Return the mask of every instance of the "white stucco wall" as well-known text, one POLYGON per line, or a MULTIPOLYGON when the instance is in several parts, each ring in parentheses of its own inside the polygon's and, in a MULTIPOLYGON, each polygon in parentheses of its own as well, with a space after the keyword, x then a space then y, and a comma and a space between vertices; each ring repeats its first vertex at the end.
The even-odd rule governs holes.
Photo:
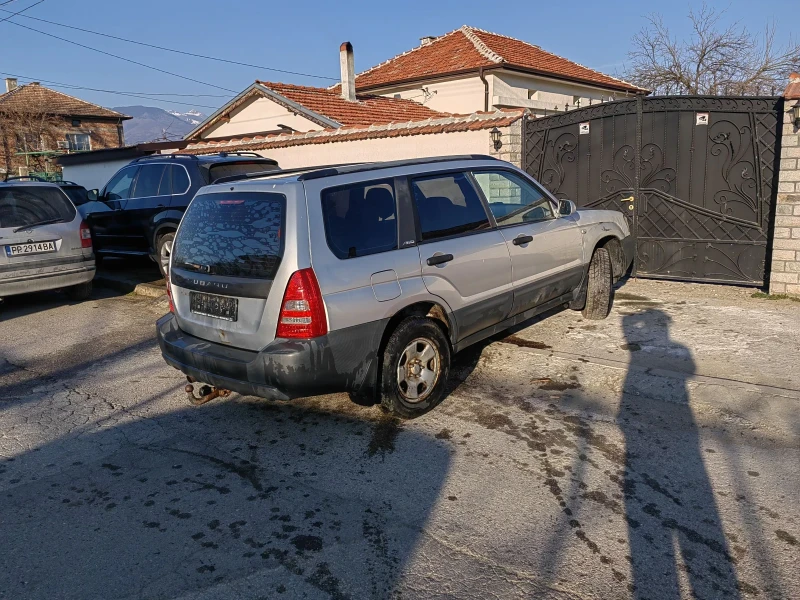
POLYGON ((492 144, 488 130, 473 131, 389 138, 307 145, 259 151, 261 155, 277 160, 281 167, 286 168, 332 164, 347 162, 372 162, 457 154, 489 154, 493 152, 492 144))
POLYGON ((434 81, 389 87, 369 92, 393 98, 398 93, 402 99, 411 99, 424 105, 433 110, 457 114, 468 114, 484 110, 484 84, 476 74, 455 79, 440 81, 434 81), (425 100, 421 87, 426 87, 433 96, 425 100))
POLYGON ((202 138, 256 133, 257 132, 277 130, 279 124, 285 125, 302 132, 315 131, 322 129, 319 125, 299 115, 294 115, 282 106, 265 97, 259 97, 234 111, 229 122, 222 122, 203 133, 202 138))
POLYGON ((83 186, 88 190, 95 189, 101 189, 118 170, 131 162, 131 159, 100 162, 70 166, 64 166, 62 176, 64 180, 71 181, 83 186))

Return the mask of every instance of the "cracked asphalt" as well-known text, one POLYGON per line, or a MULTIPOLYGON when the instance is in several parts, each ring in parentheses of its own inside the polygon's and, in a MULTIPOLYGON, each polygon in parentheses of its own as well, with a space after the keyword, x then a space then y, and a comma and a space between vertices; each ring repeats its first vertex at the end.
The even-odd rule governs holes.
POLYGON ((397 422, 340 394, 281 403, 234 395, 196 408, 187 404, 182 376, 162 361, 154 337, 154 320, 166 311, 164 301, 97 291, 91 301, 70 304, 58 293, 9 298, 0 308, 0 598, 141 598, 201 600, 224 598, 550 598, 557 599, 798 598, 800 551, 800 303, 752 298, 748 289, 631 280, 617 291, 613 314, 603 322, 583 321, 579 313, 563 310, 458 355, 447 399, 435 411, 415 421, 397 422))

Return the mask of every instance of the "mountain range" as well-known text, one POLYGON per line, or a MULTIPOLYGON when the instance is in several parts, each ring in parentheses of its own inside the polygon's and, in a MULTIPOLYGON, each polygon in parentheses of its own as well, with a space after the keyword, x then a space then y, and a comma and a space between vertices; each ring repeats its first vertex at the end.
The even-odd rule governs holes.
POLYGON ((190 110, 186 112, 169 111, 156 107, 135 105, 131 106, 114 107, 114 110, 133 117, 134 118, 123 123, 126 146, 156 141, 180 140, 205 119, 206 115, 196 110, 190 110))

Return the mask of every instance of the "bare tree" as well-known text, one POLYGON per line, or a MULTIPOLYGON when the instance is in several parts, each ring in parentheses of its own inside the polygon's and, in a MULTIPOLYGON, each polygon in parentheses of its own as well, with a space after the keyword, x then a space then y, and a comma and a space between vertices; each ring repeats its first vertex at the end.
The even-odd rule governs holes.
POLYGON ((647 16, 648 25, 633 37, 633 48, 628 54, 630 62, 624 73, 627 79, 658 94, 725 95, 750 95, 769 94, 784 86, 790 73, 800 68, 800 46, 791 40, 784 48, 779 48, 775 40, 775 23, 768 24, 761 35, 752 34, 738 22, 725 27, 720 21, 725 11, 717 11, 704 4, 698 11, 690 10, 688 17, 691 22, 691 32, 688 39, 680 40, 674 37, 659 14, 647 16))
POLYGON ((14 166, 22 162, 32 171, 45 171, 46 156, 42 154, 29 154, 33 152, 40 152, 56 149, 59 136, 59 125, 63 122, 63 117, 59 117, 47 112, 44 108, 32 106, 21 106, 9 103, 0 103, 0 157, 7 176, 13 175, 14 166))

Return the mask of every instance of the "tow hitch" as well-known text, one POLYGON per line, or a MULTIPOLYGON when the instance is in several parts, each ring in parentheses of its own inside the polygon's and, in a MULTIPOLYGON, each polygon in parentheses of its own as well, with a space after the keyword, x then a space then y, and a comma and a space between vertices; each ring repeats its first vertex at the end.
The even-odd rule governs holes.
POLYGON ((231 390, 222 389, 206 384, 198 382, 192 377, 187 376, 188 383, 185 388, 191 404, 197 406, 202 405, 218 397, 226 397, 230 395, 231 390))

